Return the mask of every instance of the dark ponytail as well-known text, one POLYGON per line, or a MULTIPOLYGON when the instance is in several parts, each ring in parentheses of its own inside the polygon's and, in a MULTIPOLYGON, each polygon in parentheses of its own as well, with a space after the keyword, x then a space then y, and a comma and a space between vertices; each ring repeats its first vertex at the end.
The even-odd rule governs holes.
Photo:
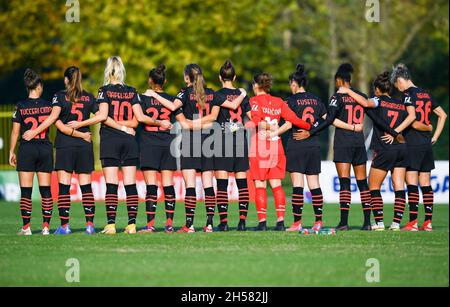
POLYGON ((350 83, 352 79, 352 75, 354 71, 352 64, 346 63, 344 64, 343 64, 339 67, 337 72, 335 76, 335 80, 340 79, 346 82, 350 83))
POLYGON ((305 88, 307 86, 308 80, 307 82, 307 77, 305 67, 303 64, 298 64, 296 70, 296 72, 292 73, 289 77, 289 81, 291 82, 295 82, 301 87, 305 88))
POLYGON ((385 72, 379 75, 378 75, 374 82, 374 88, 378 88, 382 93, 386 93, 390 94, 392 90, 393 86, 392 82, 391 81, 391 73, 389 72, 385 72))
POLYGON ((150 81, 155 85, 162 87, 164 86, 166 80, 166 76, 165 72, 166 68, 164 64, 163 66, 162 64, 157 67, 150 70, 149 75, 149 81, 150 81))
POLYGON ((66 91, 70 102, 75 103, 79 101, 81 97, 83 92, 82 83, 82 77, 81 72, 79 68, 74 66, 70 66, 72 67, 67 68, 64 74, 64 77, 68 79, 68 83, 66 86, 66 91))
POLYGON ((201 109, 204 109, 206 104, 206 94, 205 89, 206 85, 202 71, 199 65, 195 64, 190 64, 186 66, 184 74, 189 77, 189 79, 193 86, 193 89, 194 95, 198 104, 200 105, 201 109))
POLYGON ((220 70, 220 75, 223 81, 234 81, 234 79, 236 75, 235 69, 231 61, 229 60, 227 60, 223 65, 220 70))
POLYGON ((25 70, 24 77, 24 83, 28 91, 30 91, 35 90, 38 86, 43 84, 43 82, 40 76, 33 70, 29 68, 25 70))

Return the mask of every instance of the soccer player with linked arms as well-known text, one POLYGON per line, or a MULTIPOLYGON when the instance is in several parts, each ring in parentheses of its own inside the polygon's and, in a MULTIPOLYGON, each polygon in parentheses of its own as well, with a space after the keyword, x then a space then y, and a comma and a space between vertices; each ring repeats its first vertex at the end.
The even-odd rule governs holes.
MULTIPOLYGON (((200 67, 189 64, 185 70, 185 77, 188 87, 180 93, 178 99, 164 94, 161 89, 165 81, 164 70, 161 66, 150 71, 149 84, 152 89, 141 95, 124 84, 125 69, 119 57, 110 57, 105 71, 105 86, 100 89, 97 99, 98 108, 89 111, 97 115, 90 119, 67 121, 57 126, 60 132, 74 138, 86 139, 80 128, 102 121, 101 158, 107 185, 106 197, 108 224, 102 233, 115 234, 115 214, 117 209, 118 169, 123 169, 129 219, 125 232, 129 234, 136 234, 136 219, 138 203, 136 184, 136 168, 139 164, 146 175, 147 191, 146 207, 148 224, 141 232, 155 232, 154 223, 157 195, 156 172, 166 172, 163 185, 166 198, 166 232, 173 232, 172 224, 174 208, 167 208, 167 202, 174 203, 174 193, 168 190, 173 184, 174 162, 169 166, 156 165, 140 152, 135 137, 137 125, 141 123, 151 132, 168 134, 174 123, 173 111, 184 130, 206 129, 211 123, 227 117, 222 114, 239 111, 246 95, 245 90, 238 90, 235 95, 227 95, 228 91, 235 91, 227 82, 234 81, 234 68, 229 61, 222 67, 220 78, 224 86, 223 93, 210 90, 205 85, 200 67), (154 114, 151 101, 168 111, 154 114), (113 149, 108 136, 118 136, 113 149), (187 113, 192 103, 192 114, 196 113, 200 119, 187 113), (125 146, 116 146, 121 142, 125 146)), ((294 104, 296 96, 305 96, 306 75, 302 66, 289 78, 293 96, 286 102, 269 94, 272 82, 270 75, 262 74, 255 76, 253 86, 255 96, 250 101, 251 111, 246 115, 257 128, 257 133, 253 133, 250 154, 250 172, 256 187, 256 202, 259 224, 254 230, 267 230, 266 215, 267 206, 266 179, 270 183, 274 192, 277 217, 276 230, 285 230, 284 219, 286 198, 280 181, 285 176, 286 159, 279 135, 291 129, 288 151, 294 158, 295 144, 307 141, 330 124, 343 131, 362 134, 362 118, 365 108, 370 108, 365 95, 351 89, 350 84, 352 69, 349 65, 342 65, 336 75, 336 85, 341 88, 332 99, 327 113, 319 99, 313 116, 305 117, 306 107, 294 104), (338 115, 335 107, 346 105, 347 117, 338 115), (277 126, 281 117, 289 121, 283 126, 277 126), (262 167, 260 163, 273 165, 262 167), (260 149, 269 154, 262 155, 260 149)), ((223 162, 214 167, 214 161, 222 161, 216 158, 211 160, 186 156, 181 164, 186 185, 190 191, 186 208, 186 224, 179 232, 192 233, 196 202, 195 185, 195 173, 201 170, 203 180, 206 184, 205 193, 206 197, 207 221, 204 232, 212 232, 212 220, 215 214, 216 196, 212 187, 213 171, 221 185, 217 200, 221 219, 218 230, 228 230, 227 211, 228 200, 222 194, 226 193, 225 174, 230 171, 223 162)), ((380 209, 376 202, 379 198, 376 188, 367 186, 362 162, 365 152, 358 146, 354 148, 338 148, 335 158, 341 183, 341 220, 338 230, 348 230, 348 200, 343 202, 342 193, 350 190, 342 179, 350 178, 341 160, 352 150, 352 160, 348 164, 354 164, 362 199, 365 216, 363 230, 370 230, 370 213, 373 208, 376 219, 375 230, 380 221, 380 209)), ((313 197, 316 219, 314 227, 319 230, 322 226, 322 208, 323 198, 318 181, 320 170, 320 161, 311 164, 319 167, 311 171, 304 168, 305 162, 290 158, 288 166, 294 186, 293 203, 294 223, 288 230, 297 231, 301 229, 303 185, 303 175, 307 175, 308 183, 313 197)), ((406 128, 405 137, 411 129, 422 131, 431 131, 427 110, 432 109, 439 119, 436 131, 430 143, 437 141, 445 123, 446 114, 440 107, 432 103, 432 107, 421 106, 418 99, 417 113, 424 115, 409 127, 394 129, 383 116, 369 115, 379 130, 387 134, 381 137, 384 143, 403 142, 401 132, 406 128)), ((409 166, 407 176, 411 221, 404 230, 418 231, 415 207, 419 197, 414 198, 413 182, 420 180, 426 207, 426 219, 422 230, 431 231, 432 203, 432 190, 427 179, 431 165, 417 171, 418 166, 409 166)), ((415 88, 406 73, 400 74, 397 69, 393 74, 396 87, 406 92, 405 96, 415 88)), ((31 202, 23 206, 24 226, 19 233, 28 235, 29 219, 24 213, 27 209, 31 215, 31 202)), ((56 120, 49 113, 49 120, 29 130, 43 131, 56 120)), ((396 221, 400 224, 402 212, 396 196, 396 221)), ((140 141, 150 140, 147 148, 153 153, 153 138, 160 135, 152 135, 140 141)), ((245 223, 246 214, 241 210, 240 217, 244 222, 238 226, 239 230, 246 230, 245 223)), ((86 213, 87 223, 93 227, 93 216, 86 213)), ((35 133, 29 131, 22 134, 24 141, 35 133)), ((12 150, 11 164, 15 165, 17 160, 12 150)), ((60 209, 61 220, 68 220, 68 210, 66 218, 60 209)), ((310 152, 310 161, 313 154, 317 161, 320 155, 310 152)), ((32 197, 22 191, 22 198, 32 197)), ((89 200, 88 206, 92 211, 94 207, 89 200)), ((401 126, 409 126, 405 119, 401 126)), ((45 226, 48 234, 49 220, 45 226)), ((423 93, 415 97, 425 97, 423 93)), ((161 159, 168 157, 164 154, 161 159)))

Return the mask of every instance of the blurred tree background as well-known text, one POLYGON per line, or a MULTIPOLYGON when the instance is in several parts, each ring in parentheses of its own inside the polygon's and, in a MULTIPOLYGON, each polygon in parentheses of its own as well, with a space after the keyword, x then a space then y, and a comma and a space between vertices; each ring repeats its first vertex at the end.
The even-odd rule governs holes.
MULTIPOLYGON (((229 58, 235 63, 239 74, 238 85, 249 88, 254 73, 265 71, 270 73, 275 77, 274 93, 283 97, 289 96, 287 78, 298 62, 306 64, 310 78, 310 90, 326 101, 335 89, 333 79, 336 68, 343 62, 351 62, 356 68, 354 85, 365 92, 371 93, 371 83, 375 76, 398 62, 403 62, 409 66, 417 84, 430 91, 447 112, 449 103, 448 72, 449 40, 449 2, 442 0, 380 0, 380 23, 371 23, 366 20, 366 14, 372 7, 367 5, 378 1, 344 0, 242 0, 238 1, 220 0, 150 0, 142 1, 120 0, 80 0, 80 22, 66 22, 66 1, 35 0, 31 1, 0 0, 0 104, 12 104, 26 96, 22 83, 22 73, 27 66, 41 72, 46 82, 45 97, 50 99, 54 92, 63 88, 62 73, 67 66, 77 65, 82 68, 86 90, 94 92, 102 85, 104 64, 110 55, 121 55, 127 68, 127 83, 144 92, 146 88, 148 70, 161 63, 168 67, 168 91, 175 95, 183 85, 183 67, 194 61, 202 66, 210 88, 219 88, 218 71, 222 63, 229 58)), ((439 159, 448 159, 448 127, 436 148, 436 154, 439 159)), ((330 142, 326 135, 322 135, 323 143, 330 142)))

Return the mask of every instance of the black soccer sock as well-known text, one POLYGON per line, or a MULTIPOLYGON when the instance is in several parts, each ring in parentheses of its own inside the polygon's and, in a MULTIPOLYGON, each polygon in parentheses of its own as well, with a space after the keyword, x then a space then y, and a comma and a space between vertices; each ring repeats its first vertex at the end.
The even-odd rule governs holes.
POLYGON ((239 201, 239 216, 240 220, 244 220, 244 222, 247 218, 249 206, 249 192, 247 179, 236 179, 237 189, 238 187, 239 201))
POLYGON ((58 205, 59 216, 61 221, 61 226, 65 226, 69 223, 70 205, 70 185, 67 185, 59 183, 58 205))
POLYGON ((228 222, 228 179, 217 179, 217 205, 219 214, 220 222, 220 223, 224 224, 228 222))
POLYGON ((410 218, 410 222, 415 221, 416 221, 418 217, 419 201, 419 191, 418 186, 414 185, 409 185, 407 186, 408 192, 409 214, 410 218))
POLYGON ((165 225, 172 226, 173 222, 174 215, 175 209, 175 204, 176 198, 174 186, 172 185, 173 186, 168 186, 164 187, 165 207, 166 217, 167 220, 165 225))
POLYGON ((383 201, 380 190, 372 190, 371 192, 370 190, 371 196, 371 201, 372 209, 376 224, 377 223, 382 223, 383 221, 383 210, 384 208, 383 201))
POLYGON ((371 211, 371 195, 367 181, 368 180, 357 180, 357 185, 360 192, 360 196, 364 217, 364 225, 370 225, 371 211))
POLYGON ((317 221, 322 221, 323 215, 323 196, 321 188, 319 188, 311 190, 312 200, 313 207, 315 215, 315 219, 317 223, 317 221))
POLYGON ((146 190, 147 188, 146 195, 146 207, 147 223, 148 227, 152 227, 154 226, 156 210, 157 208, 157 193, 158 187, 155 185, 147 185, 146 190))
POLYGON ((406 202, 406 193, 405 189, 400 191, 395 191, 395 199, 394 216, 394 220, 393 218, 394 223, 396 223, 400 224, 403 218, 406 202))
POLYGON ((186 227, 190 228, 189 227, 193 226, 195 214, 196 204, 197 201, 196 196, 196 189, 194 188, 186 188, 185 197, 185 205, 186 223, 186 227))
POLYGON ((294 222, 299 222, 303 219, 302 218, 304 203, 304 188, 302 187, 293 187, 292 198, 292 207, 294 219, 294 222))
POLYGON ((214 216, 215 212, 216 200, 215 192, 213 187, 209 187, 209 188, 204 189, 205 197, 205 206, 206 210, 207 220, 206 224, 208 225, 212 225, 213 223, 214 216))
POLYGON ((21 192, 20 207, 21 215, 23 222, 23 228, 25 229, 29 227, 31 219, 32 209, 32 188, 30 187, 21 187, 21 192))
POLYGON ((340 186, 340 194, 339 192, 340 200, 340 225, 348 225, 348 219, 351 201, 350 178, 339 178, 340 186))
POLYGON ((431 186, 427 186, 425 187, 421 187, 423 200, 425 211, 425 221, 432 221, 433 216, 434 198, 434 192, 431 186))
POLYGON ((117 211, 118 201, 118 185, 114 184, 106 184, 106 191, 105 202, 106 206, 107 222, 109 224, 115 224, 117 211))
POLYGON ((42 210, 43 222, 44 226, 49 227, 53 212, 53 200, 50 186, 40 186, 39 188, 41 196, 42 206, 42 210))
POLYGON ((89 226, 94 224, 95 210, 95 202, 91 184, 86 184, 88 185, 80 185, 80 189, 82 194, 82 200, 85 217, 86 222, 89 226))
POLYGON ((128 216, 128 225, 136 224, 136 220, 138 211, 139 198, 137 190, 136 184, 131 184, 133 185, 127 185, 125 186, 126 196, 126 200, 128 216))

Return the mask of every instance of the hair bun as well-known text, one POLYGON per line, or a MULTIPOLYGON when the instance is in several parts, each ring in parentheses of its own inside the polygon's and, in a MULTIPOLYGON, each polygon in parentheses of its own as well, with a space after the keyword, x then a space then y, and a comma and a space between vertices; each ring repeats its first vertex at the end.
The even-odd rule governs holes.
POLYGON ((24 76, 24 80, 27 81, 31 81, 35 79, 37 75, 37 73, 33 70, 29 68, 28 67, 25 71, 24 76))
POLYGON ((224 68, 227 69, 231 69, 233 66, 232 62, 230 61, 232 60, 226 60, 224 64, 224 68))
POLYGON ((296 71, 298 74, 303 76, 305 73, 305 65, 301 64, 298 64, 296 68, 296 71))
POLYGON ((155 69, 160 73, 164 73, 166 69, 166 66, 164 64, 162 64, 160 65, 155 69))
POLYGON ((345 72, 351 74, 355 71, 354 70, 353 66, 349 63, 345 63, 341 65, 338 70, 342 72, 345 72))

